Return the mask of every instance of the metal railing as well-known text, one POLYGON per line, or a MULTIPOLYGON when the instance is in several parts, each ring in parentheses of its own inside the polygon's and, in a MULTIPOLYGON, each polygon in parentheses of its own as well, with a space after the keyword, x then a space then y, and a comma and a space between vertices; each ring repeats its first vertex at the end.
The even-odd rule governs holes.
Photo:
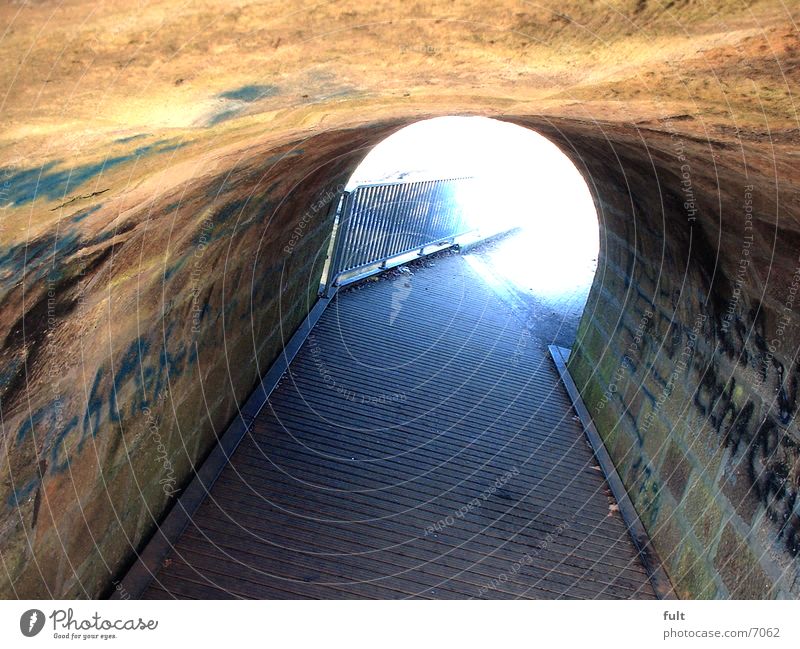
POLYGON ((416 182, 361 185, 343 195, 335 231, 335 240, 327 276, 325 290, 351 282, 364 276, 360 271, 372 268, 374 273, 386 267, 389 260, 417 251, 421 256, 429 246, 452 244, 456 238, 472 230, 465 213, 463 196, 472 184, 473 177, 458 178, 416 182))

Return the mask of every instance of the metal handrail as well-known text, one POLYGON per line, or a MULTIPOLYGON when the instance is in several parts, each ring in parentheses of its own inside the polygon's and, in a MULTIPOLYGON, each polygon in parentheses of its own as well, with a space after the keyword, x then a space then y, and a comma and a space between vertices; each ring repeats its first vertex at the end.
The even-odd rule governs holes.
POLYGON ((342 275, 358 275, 358 271, 378 265, 374 272, 379 272, 392 259, 417 251, 424 256, 426 248, 435 244, 452 245, 455 239, 473 230, 457 197, 457 193, 475 180, 471 177, 410 182, 397 182, 359 185, 351 191, 344 193, 326 285, 326 293, 333 287, 343 285, 342 275))

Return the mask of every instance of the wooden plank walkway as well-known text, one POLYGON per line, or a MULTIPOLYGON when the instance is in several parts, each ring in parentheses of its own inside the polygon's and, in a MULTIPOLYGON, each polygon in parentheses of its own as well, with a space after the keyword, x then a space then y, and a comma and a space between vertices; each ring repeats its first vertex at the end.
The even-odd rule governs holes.
POLYGON ((461 257, 451 256, 408 274, 369 283, 336 296, 143 595, 149 598, 654 598, 654 591, 617 510, 544 344, 473 272, 461 257))

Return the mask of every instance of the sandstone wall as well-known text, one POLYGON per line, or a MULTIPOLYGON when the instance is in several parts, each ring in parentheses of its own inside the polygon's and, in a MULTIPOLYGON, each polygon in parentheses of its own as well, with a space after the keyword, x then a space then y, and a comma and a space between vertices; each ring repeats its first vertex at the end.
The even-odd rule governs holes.
POLYGON ((637 0, 540 2, 440 0, 418 4, 349 0, 310 7, 282 2, 56 1, 3 5, 0 124, 0 415, 0 596, 98 596, 126 565, 275 355, 314 300, 328 231, 327 202, 369 148, 405 123, 442 114, 483 115, 526 124, 554 140, 584 172, 601 217, 601 258, 570 368, 680 592, 687 596, 798 597, 798 434, 795 418, 797 382, 797 119, 794 107, 799 60, 796 11, 777 0, 654 3, 637 0))
MULTIPOLYGON (((614 146, 616 163, 589 164, 597 186, 597 204, 603 223, 601 262, 582 323, 570 367, 629 492, 681 596, 759 598, 799 595, 798 552, 800 548, 800 438, 795 421, 798 377, 796 308, 800 273, 796 207, 774 199, 785 187, 759 174, 758 141, 744 142, 737 152, 721 142, 694 141, 670 130, 675 126, 667 120, 665 133, 644 133, 652 165, 644 165, 632 146, 614 146)), ((611 150, 607 143, 596 143, 597 148, 611 150)))

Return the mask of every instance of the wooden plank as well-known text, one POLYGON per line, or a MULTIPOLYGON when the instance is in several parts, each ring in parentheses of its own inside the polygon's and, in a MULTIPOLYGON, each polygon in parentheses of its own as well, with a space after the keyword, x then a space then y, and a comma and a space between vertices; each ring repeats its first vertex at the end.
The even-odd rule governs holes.
POLYGON ((648 573, 655 592, 660 599, 677 599, 674 589, 655 550, 610 456, 573 381, 566 365, 570 351, 557 346, 549 346, 550 353, 568 392, 588 438, 619 507, 620 512, 627 526, 632 539, 637 549, 642 562, 648 573))
POLYGON ((253 392, 243 408, 234 418, 220 437, 217 444, 209 454, 142 550, 136 557, 121 582, 121 586, 112 591, 109 599, 119 599, 123 596, 135 598, 141 595, 153 579, 165 558, 197 509, 206 497, 220 473, 228 463, 258 413, 308 335, 320 318, 330 301, 330 297, 322 297, 314 306, 292 337, 282 353, 253 392))
POLYGON ((454 256, 415 272, 413 291, 401 290, 403 278, 339 293, 319 319, 311 337, 288 353, 283 380, 266 399, 264 389, 242 409, 250 419, 246 436, 177 538, 166 567, 160 569, 145 597, 382 598, 655 598, 652 583, 619 513, 609 508, 609 488, 573 415, 571 401, 542 346, 532 342, 519 353, 520 341, 531 335, 517 316, 486 287, 464 275, 466 263, 454 256), (378 403, 345 399, 330 382, 361 394, 403 393, 403 401, 378 403), (514 469, 513 479, 494 482, 514 469))

